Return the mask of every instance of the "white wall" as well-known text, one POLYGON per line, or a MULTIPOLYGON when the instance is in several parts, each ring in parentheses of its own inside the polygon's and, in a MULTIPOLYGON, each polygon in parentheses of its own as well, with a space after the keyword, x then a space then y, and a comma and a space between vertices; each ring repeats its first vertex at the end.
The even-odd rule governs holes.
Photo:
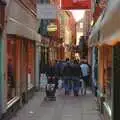
POLYGON ((37 33, 37 21, 36 17, 25 8, 19 1, 15 0, 11 0, 8 13, 8 18, 7 29, 7 33, 9 34, 13 34, 25 37, 26 38, 33 40, 37 40, 41 39, 38 37, 40 37, 37 33))

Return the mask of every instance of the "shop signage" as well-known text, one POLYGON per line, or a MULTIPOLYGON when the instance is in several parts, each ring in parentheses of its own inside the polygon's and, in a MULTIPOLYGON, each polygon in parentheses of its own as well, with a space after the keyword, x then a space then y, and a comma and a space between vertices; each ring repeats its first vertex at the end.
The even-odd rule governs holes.
POLYGON ((62 0, 62 1, 61 5, 62 9, 91 9, 91 0, 62 0))
POLYGON ((50 23, 47 27, 47 31, 50 32, 56 32, 57 30, 57 25, 54 23, 50 23))
POLYGON ((46 4, 37 4, 37 18, 40 19, 56 19, 57 13, 57 9, 54 5, 46 4))

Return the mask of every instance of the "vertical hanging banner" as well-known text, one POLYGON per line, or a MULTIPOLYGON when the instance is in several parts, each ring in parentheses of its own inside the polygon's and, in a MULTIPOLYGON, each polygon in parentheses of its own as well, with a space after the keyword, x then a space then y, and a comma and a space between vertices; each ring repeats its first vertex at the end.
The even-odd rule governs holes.
POLYGON ((61 8, 65 10, 74 9, 91 9, 91 0, 61 0, 61 8))

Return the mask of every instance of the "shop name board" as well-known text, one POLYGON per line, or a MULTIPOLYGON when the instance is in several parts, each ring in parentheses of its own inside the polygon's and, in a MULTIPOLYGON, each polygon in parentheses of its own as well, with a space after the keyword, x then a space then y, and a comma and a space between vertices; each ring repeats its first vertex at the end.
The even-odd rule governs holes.
POLYGON ((56 19, 57 13, 57 9, 54 5, 46 4, 37 4, 37 18, 40 19, 56 19))
POLYGON ((91 0, 62 0, 61 4, 61 8, 66 10, 67 9, 91 9, 91 0))

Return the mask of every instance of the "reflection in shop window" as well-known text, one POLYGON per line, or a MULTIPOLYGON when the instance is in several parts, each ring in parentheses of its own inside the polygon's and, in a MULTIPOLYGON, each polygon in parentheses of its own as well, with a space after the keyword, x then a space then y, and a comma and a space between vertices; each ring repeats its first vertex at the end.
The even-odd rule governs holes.
POLYGON ((111 107, 111 91, 112 87, 111 89, 112 75, 112 48, 110 47, 105 47, 104 50, 104 91, 106 99, 106 101, 111 107))
POLYGON ((29 91, 32 87, 33 89, 34 83, 34 42, 33 41, 29 41, 28 44, 28 89, 29 91))
POLYGON ((8 58, 7 73, 7 97, 8 101, 9 101, 15 97, 16 95, 16 44, 14 40, 8 40, 7 46, 8 58))

